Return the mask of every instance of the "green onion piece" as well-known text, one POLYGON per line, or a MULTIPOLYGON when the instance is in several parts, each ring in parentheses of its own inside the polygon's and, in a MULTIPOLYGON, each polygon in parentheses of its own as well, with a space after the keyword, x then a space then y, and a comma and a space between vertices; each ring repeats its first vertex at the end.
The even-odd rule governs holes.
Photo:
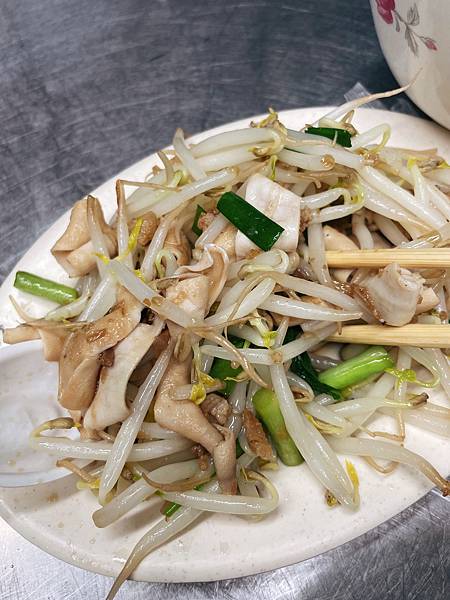
POLYGON ((342 389, 360 383, 372 375, 382 372, 387 369, 394 367, 394 362, 384 348, 379 346, 373 346, 353 358, 343 362, 335 367, 325 370, 319 374, 319 381, 338 389, 342 389))
MULTIPOLYGON (((290 370, 295 374, 305 380, 312 388, 315 394, 320 394, 324 393, 330 395, 337 400, 341 400, 341 393, 335 388, 320 381, 317 372, 312 365, 311 360, 307 352, 304 352, 293 359, 291 363, 290 370)), ((285 344, 297 338, 301 330, 299 326, 295 326, 288 329, 285 339, 285 344)))
POLYGON ((78 293, 74 288, 64 285, 55 282, 38 276, 24 271, 18 271, 15 278, 14 285, 16 288, 36 296, 42 297, 62 305, 67 304, 78 298, 78 293))
POLYGON ((201 216, 207 212, 199 205, 197 205, 196 213, 195 214, 193 223, 191 228, 194 233, 199 236, 202 234, 202 230, 199 227, 198 223, 201 216))
POLYGON ((273 391, 265 389, 259 389, 253 396, 252 400, 257 415, 263 423, 269 432, 278 454, 281 460, 285 465, 292 466, 298 465, 302 463, 303 459, 287 430, 285 424, 279 405, 277 397, 273 391))
POLYGON ((310 134, 323 136, 335 141, 340 145, 344 147, 351 147, 351 135, 347 130, 338 128, 318 127, 308 127, 305 132, 310 134))
POLYGON ((333 386, 321 381, 320 376, 312 365, 311 360, 307 352, 305 352, 292 359, 290 370, 303 379, 311 386, 315 394, 326 394, 330 395, 337 400, 341 399, 341 393, 333 386))
POLYGON ((226 192, 221 197, 217 204, 217 209, 246 236, 260 248, 265 251, 269 251, 282 234, 284 230, 280 225, 269 218, 238 195, 232 192, 226 192))
MULTIPOLYGON (((233 368, 231 365, 231 361, 219 358, 215 358, 209 373, 212 378, 222 380, 226 386, 224 388, 216 393, 223 395, 226 399, 230 396, 234 389, 236 384, 232 379, 236 378, 242 371, 242 367, 233 368)), ((233 336, 229 336, 229 340, 236 348, 241 348, 245 345, 245 340, 233 336)))

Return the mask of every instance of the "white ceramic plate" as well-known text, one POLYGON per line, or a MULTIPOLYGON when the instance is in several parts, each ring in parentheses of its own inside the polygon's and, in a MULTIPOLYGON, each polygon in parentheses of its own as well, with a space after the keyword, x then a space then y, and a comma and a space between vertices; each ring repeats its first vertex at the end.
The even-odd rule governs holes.
MULTIPOLYGON (((181 536, 153 553, 139 567, 133 576, 138 580, 171 582, 215 580, 247 575, 287 565, 313 556, 353 539, 398 513, 426 493, 432 487, 422 475, 401 466, 389 477, 377 474, 361 460, 354 458, 360 476, 361 508, 354 513, 342 508, 329 509, 325 504, 323 490, 311 475, 307 467, 284 468, 270 475, 280 491, 280 507, 262 522, 253 523, 233 516, 210 515, 181 536)), ((111 527, 101 530, 95 528, 90 517, 97 504, 89 491, 79 492, 74 487, 74 477, 67 478, 34 488, 0 489, 0 514, 15 529, 33 543, 62 560, 102 574, 116 575, 134 544, 149 527, 151 520, 158 517, 158 502, 152 499, 111 527)), ((0 348, 0 370, 9 383, 8 390, 2 384, 0 402, 17 402, 18 393, 32 399, 34 404, 43 409, 29 413, 30 422, 43 421, 54 414, 56 388, 55 365, 45 363, 40 355, 38 343, 32 342, 13 349, 0 348), (38 373, 38 380, 46 385, 37 385, 32 373, 38 373)), ((404 115, 376 110, 359 110, 354 123, 363 130, 382 122, 389 122, 393 127, 392 144, 417 148, 437 147, 444 156, 450 157, 450 135, 434 124, 404 115)), ((34 244, 14 270, 25 269, 54 278, 64 279, 62 271, 51 257, 49 249, 62 232, 69 218, 66 213, 34 244)), ((408 426, 407 447, 422 454, 444 474, 450 473, 450 441, 408 426)), ((324 114, 327 108, 311 108, 288 111, 281 114, 281 121, 293 128, 298 128, 324 114)), ((17 321, 7 299, 14 280, 11 273, 0 290, 0 323, 13 326, 17 321)), ((93 192, 101 201, 108 216, 114 211, 114 180, 110 180, 93 192)), ((124 179, 141 180, 156 161, 154 155, 134 165, 119 175, 124 179)), ((22 296, 21 300, 36 316, 44 312, 44 303, 22 296)), ((249 118, 194 137, 197 141, 208 135, 248 125, 249 118)))

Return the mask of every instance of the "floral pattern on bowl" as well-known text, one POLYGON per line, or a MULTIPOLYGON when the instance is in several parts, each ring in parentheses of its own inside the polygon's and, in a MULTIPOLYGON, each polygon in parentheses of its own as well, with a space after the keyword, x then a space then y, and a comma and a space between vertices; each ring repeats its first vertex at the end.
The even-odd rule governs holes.
POLYGON ((416 2, 407 11, 406 19, 400 15, 396 8, 395 0, 376 0, 377 10, 380 17, 384 20, 386 24, 391 25, 395 22, 395 28, 397 32, 400 32, 402 24, 405 28, 404 34, 410 51, 417 57, 419 53, 419 41, 428 49, 433 51, 437 51, 438 47, 436 42, 433 38, 421 35, 414 29, 420 24, 420 17, 416 2))

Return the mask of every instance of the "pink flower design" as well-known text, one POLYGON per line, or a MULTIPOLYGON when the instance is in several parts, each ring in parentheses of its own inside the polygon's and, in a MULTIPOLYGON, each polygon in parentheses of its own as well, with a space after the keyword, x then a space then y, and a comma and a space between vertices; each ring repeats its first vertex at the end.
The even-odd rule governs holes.
POLYGON ((437 51, 437 45, 435 41, 433 39, 429 38, 422 38, 422 40, 425 44, 428 49, 432 50, 437 51))
POLYGON ((420 16, 416 1, 408 9, 406 17, 402 16, 396 9, 395 0, 375 0, 378 12, 380 16, 386 24, 391 25, 395 22, 395 31, 400 33, 402 24, 404 28, 404 35, 410 51, 417 57, 419 53, 419 41, 428 49, 434 51, 438 51, 438 44, 434 39, 420 34, 415 28, 420 25, 420 16))
POLYGON ((395 0, 376 0, 378 12, 384 21, 388 24, 393 24, 393 12, 395 9, 395 0))

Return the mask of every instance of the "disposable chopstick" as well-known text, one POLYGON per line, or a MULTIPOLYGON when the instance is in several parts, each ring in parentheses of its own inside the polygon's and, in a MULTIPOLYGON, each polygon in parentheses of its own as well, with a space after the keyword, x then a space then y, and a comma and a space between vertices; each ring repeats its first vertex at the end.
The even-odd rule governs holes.
POLYGON ((410 248, 396 248, 392 249, 359 250, 339 251, 326 251, 326 260, 329 267, 351 268, 356 267, 383 267, 394 262, 404 267, 419 268, 450 268, 450 248, 422 248, 418 249, 410 248))
POLYGON ((450 324, 409 324, 401 327, 395 327, 379 325, 351 325, 342 327, 341 332, 330 336, 329 340, 336 342, 378 345, 407 346, 414 346, 436 348, 450 348, 450 324))

